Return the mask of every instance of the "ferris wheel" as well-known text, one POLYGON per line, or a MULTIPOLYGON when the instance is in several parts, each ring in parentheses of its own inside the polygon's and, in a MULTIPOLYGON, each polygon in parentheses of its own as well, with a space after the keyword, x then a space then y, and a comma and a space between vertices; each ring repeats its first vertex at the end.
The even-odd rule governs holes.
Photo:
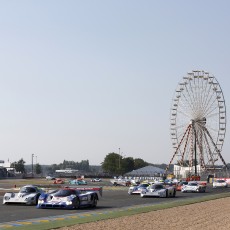
POLYGON ((216 78, 209 73, 204 71, 192 71, 186 75, 178 85, 174 95, 171 108, 170 123, 170 128, 172 143, 174 149, 174 153, 169 165, 175 162, 178 166, 191 167, 195 164, 200 165, 201 169, 215 168, 213 167, 219 164, 227 166, 221 154, 221 152, 224 141, 226 129, 226 110, 224 96, 221 88, 216 78))

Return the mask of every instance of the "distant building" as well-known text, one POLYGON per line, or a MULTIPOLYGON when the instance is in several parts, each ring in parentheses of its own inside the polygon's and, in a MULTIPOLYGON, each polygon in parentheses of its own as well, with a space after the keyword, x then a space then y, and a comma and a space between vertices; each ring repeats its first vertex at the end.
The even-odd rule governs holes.
POLYGON ((0 160, 0 167, 8 169, 9 167, 10 169, 11 164, 8 160, 8 162, 3 161, 5 160, 0 160))
POLYGON ((54 171, 57 173, 75 173, 79 172, 79 170, 75 170, 67 168, 68 169, 56 170, 54 171))
MULTIPOLYGON (((191 167, 185 167, 177 165, 174 165, 174 174, 176 178, 186 178, 190 175, 195 175, 195 166, 191 167)), ((201 173, 201 166, 199 165, 196 166, 197 174, 200 175, 201 173)))
POLYGON ((8 162, 3 161, 5 160, 0 160, 0 179, 1 177, 3 178, 9 176, 14 176, 15 170, 15 169, 10 167, 11 165, 11 164, 8 160, 8 162))
POLYGON ((79 177, 80 175, 80 171, 78 170, 67 168, 66 169, 56 170, 55 171, 55 176, 58 177, 79 177))
POLYGON ((125 176, 140 177, 160 177, 164 176, 165 172, 165 170, 154 166, 147 166, 136 170, 134 170, 125 174, 125 176))

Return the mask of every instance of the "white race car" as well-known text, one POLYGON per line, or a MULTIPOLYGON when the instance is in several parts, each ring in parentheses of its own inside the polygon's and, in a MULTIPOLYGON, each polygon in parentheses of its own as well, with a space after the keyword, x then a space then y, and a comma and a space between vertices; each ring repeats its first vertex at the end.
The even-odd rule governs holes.
POLYGON ((130 180, 124 179, 119 179, 121 178, 117 179, 113 179, 109 181, 115 186, 130 186, 131 184, 130 180))
POLYGON ((42 189, 36 186, 32 185, 26 185, 21 188, 18 193, 10 192, 5 193, 4 197, 3 198, 3 204, 8 204, 12 203, 17 204, 36 205, 38 201, 39 196, 44 192, 42 189))
POLYGON ((193 181, 189 181, 187 185, 183 185, 181 188, 181 192, 185 193, 186 192, 205 192, 206 190, 206 185, 200 184, 199 182, 193 181))
POLYGON ((175 197, 176 195, 176 191, 175 187, 171 186, 166 188, 163 184, 159 183, 155 183, 157 184, 153 184, 144 189, 141 190, 140 196, 143 197, 167 197, 165 198, 171 197, 175 197))
POLYGON ((91 182, 101 182, 103 180, 100 178, 95 178, 91 179, 91 182))
POLYGON ((226 181, 222 179, 216 179, 213 183, 213 188, 228 187, 228 185, 226 181))
POLYGON ((132 195, 133 194, 140 194, 142 190, 143 189, 144 189, 150 185, 149 183, 142 183, 142 184, 135 186, 133 186, 129 187, 128 192, 128 194, 132 195))

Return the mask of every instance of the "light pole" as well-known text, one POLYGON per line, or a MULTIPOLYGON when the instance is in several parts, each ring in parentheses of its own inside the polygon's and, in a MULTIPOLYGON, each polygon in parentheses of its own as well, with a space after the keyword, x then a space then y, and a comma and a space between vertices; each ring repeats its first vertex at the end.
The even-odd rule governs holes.
POLYGON ((119 168, 120 170, 121 162, 121 158, 120 151, 120 147, 119 150, 119 168))
POLYGON ((33 160, 34 154, 32 154, 32 179, 33 177, 33 160))

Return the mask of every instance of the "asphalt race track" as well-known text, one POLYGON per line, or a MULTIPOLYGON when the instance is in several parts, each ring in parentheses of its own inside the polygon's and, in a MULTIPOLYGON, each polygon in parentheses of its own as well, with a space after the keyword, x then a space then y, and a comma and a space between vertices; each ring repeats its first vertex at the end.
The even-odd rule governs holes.
POLYGON ((111 189, 107 187, 107 189, 103 191, 103 197, 99 200, 98 205, 96 209, 88 208, 84 208, 76 210, 46 209, 38 209, 34 206, 14 205, 2 205, 2 195, 0 198, 0 223, 8 222, 13 221, 19 221, 36 218, 40 218, 61 215, 78 213, 82 213, 94 210, 101 211, 111 210, 112 209, 126 207, 136 205, 151 204, 155 204, 168 201, 171 201, 175 199, 186 199, 194 197, 199 197, 208 195, 213 194, 225 192, 230 192, 230 188, 222 188, 214 189, 208 185, 205 193, 182 193, 178 191, 175 198, 142 198, 138 195, 128 195, 127 190, 129 189, 126 187, 115 187, 111 186, 111 189))

